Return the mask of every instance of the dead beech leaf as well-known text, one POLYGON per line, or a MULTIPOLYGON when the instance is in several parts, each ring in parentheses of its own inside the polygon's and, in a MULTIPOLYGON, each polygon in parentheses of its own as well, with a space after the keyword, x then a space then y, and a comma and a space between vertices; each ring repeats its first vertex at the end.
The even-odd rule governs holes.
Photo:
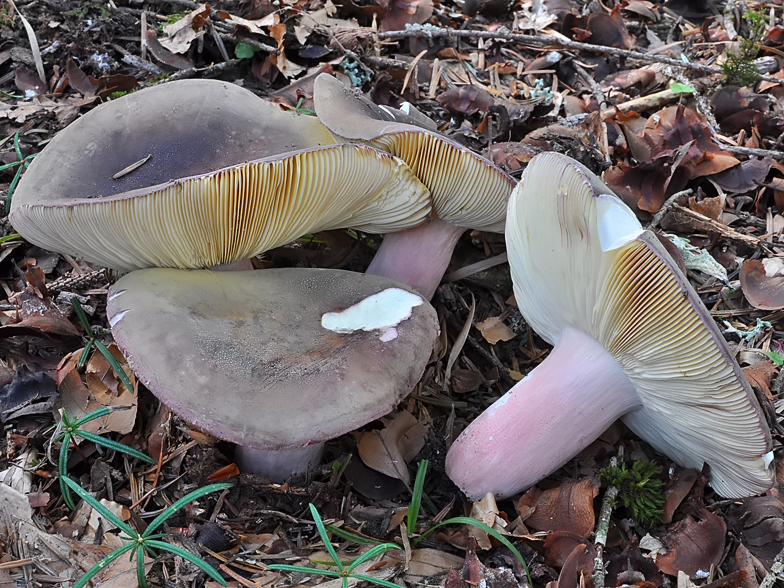
MULTIPOLYGON (((107 360, 98 352, 94 352, 87 364, 85 377, 86 383, 75 367, 75 361, 66 363, 57 374, 60 380, 62 371, 67 370, 60 381, 58 390, 62 398, 63 407, 71 419, 78 418, 105 406, 125 407, 128 409, 113 412, 104 417, 86 423, 82 428, 88 432, 99 433, 117 432, 121 434, 126 434, 132 431, 136 418, 137 396, 134 390, 128 391, 116 376, 107 360)), ((108 349, 118 361, 135 387, 135 376, 116 346, 112 344, 108 349)), ((74 358, 78 358, 78 353, 74 353, 74 358)))
POLYGON ((209 18, 211 10, 209 4, 202 4, 191 12, 175 22, 165 26, 162 31, 169 36, 159 39, 160 44, 169 51, 179 54, 183 54, 188 51, 193 40, 206 33, 205 25, 209 18))
MULTIPOLYGON (((507 521, 501 515, 499 511, 493 493, 488 493, 483 499, 473 504, 470 517, 479 521, 502 534, 506 534, 507 521)), ((479 548, 483 550, 489 550, 492 546, 489 534, 483 530, 473 526, 469 526, 468 531, 469 536, 474 538, 479 548)))
POLYGON ((593 579, 594 561, 596 554, 594 546, 590 544, 576 546, 564 563, 558 578, 556 588, 594 588, 594 583, 593 579))
POLYGON ((764 264, 758 260, 746 260, 741 267, 739 276, 742 290, 749 303, 756 308, 767 310, 776 310, 784 308, 784 276, 778 275, 768 276, 764 264))
POLYGON ((515 337, 515 333, 497 316, 493 316, 486 319, 486 320, 476 324, 477 329, 480 331, 484 339, 492 345, 494 345, 499 341, 508 341, 515 337))
POLYGON ((524 521, 529 528, 541 531, 569 531, 587 538, 593 530, 595 519, 593 505, 593 499, 598 495, 599 487, 598 483, 590 478, 584 478, 577 480, 565 480, 559 487, 543 491, 538 498, 535 504, 533 513, 524 521))
POLYGON ((662 539, 667 549, 667 553, 659 553, 656 558, 656 564, 664 574, 676 575, 681 571, 694 578, 698 571, 707 571, 714 565, 719 566, 725 545, 727 527, 725 522, 718 516, 705 509, 703 505, 694 500, 689 500, 689 513, 685 518, 672 525, 662 539))
POLYGON ((360 457, 367 466, 388 476, 399 479, 407 485, 410 485, 410 475, 407 465, 419 452, 424 445, 427 431, 427 423, 420 423, 409 411, 402 411, 394 419, 387 423, 384 429, 362 433, 358 439, 357 446, 360 457))

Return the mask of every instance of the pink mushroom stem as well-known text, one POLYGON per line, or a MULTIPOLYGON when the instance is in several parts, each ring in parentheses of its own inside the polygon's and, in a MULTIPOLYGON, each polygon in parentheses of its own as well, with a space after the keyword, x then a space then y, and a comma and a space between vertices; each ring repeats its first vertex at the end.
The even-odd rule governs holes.
POLYGON ((448 266, 455 246, 465 229, 438 219, 435 219, 408 230, 386 234, 366 273, 396 280, 413 288, 428 300, 432 298, 448 266))
POLYGON ((468 497, 478 501, 490 491, 499 497, 508 497, 529 487, 556 470, 591 443, 619 417, 640 407, 641 402, 635 387, 615 360, 596 340, 576 329, 565 328, 553 350, 545 360, 466 428, 451 447, 446 458, 446 473, 468 497))

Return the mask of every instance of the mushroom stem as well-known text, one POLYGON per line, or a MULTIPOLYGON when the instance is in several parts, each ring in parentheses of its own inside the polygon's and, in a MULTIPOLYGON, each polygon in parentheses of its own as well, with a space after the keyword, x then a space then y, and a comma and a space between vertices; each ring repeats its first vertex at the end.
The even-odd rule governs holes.
POLYGON ((453 250, 460 237, 466 229, 458 227, 439 219, 435 219, 408 230, 386 234, 366 273, 389 278, 407 285, 415 289, 427 300, 431 299, 443 276, 451 259, 453 250))
POLYGON ((557 469, 590 444, 619 417, 640 407, 641 401, 633 384, 613 357, 593 338, 576 329, 566 328, 561 334, 553 350, 545 360, 466 428, 453 444, 446 457, 446 473, 469 498, 479 500, 490 491, 499 497, 508 497, 531 486, 557 469))
POLYGON ((304 472, 319 465, 324 449, 324 442, 311 445, 287 449, 271 450, 256 449, 238 445, 235 450, 235 462, 242 472, 259 474, 273 483, 282 483, 292 475, 304 472))

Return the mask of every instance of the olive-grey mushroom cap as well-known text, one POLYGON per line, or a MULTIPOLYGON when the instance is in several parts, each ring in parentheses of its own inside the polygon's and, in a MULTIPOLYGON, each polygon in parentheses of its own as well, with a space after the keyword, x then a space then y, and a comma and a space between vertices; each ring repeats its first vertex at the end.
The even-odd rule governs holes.
POLYGON ((760 493, 772 484, 770 433, 756 398, 711 317, 691 285, 652 232, 643 231, 632 212, 603 183, 579 163, 552 151, 533 158, 510 202, 506 235, 516 299, 526 320, 545 339, 554 344, 566 328, 578 329, 600 343, 614 358, 637 389, 643 407, 621 417, 636 434, 681 465, 698 470, 707 462, 711 468, 711 483, 719 494, 728 498, 760 493))
POLYGON ((386 278, 337 270, 305 269, 277 269, 242 272, 214 272, 205 270, 146 269, 125 275, 110 289, 107 312, 115 340, 141 381, 176 413, 221 438, 248 447, 260 449, 283 449, 321 442, 347 432, 389 412, 413 388, 423 372, 438 334, 437 316, 431 305, 415 292, 386 278))
POLYGON ((29 241, 49 250, 72 254, 109 267, 125 270, 151 266, 200 267, 229 263, 285 243, 307 232, 351 226, 372 232, 404 229, 422 222, 430 210, 426 191, 401 161, 368 149, 339 144, 317 119, 284 111, 236 85, 212 80, 182 80, 133 93, 96 108, 58 134, 31 164, 14 194, 9 218, 18 232, 29 241))
POLYGON ((489 161, 441 135, 418 126, 416 120, 401 113, 379 107, 363 97, 358 95, 329 74, 320 74, 314 82, 314 101, 316 113, 323 124, 336 135, 352 141, 362 141, 402 159, 430 191, 434 209, 439 219, 459 227, 495 232, 503 232, 508 198, 515 185, 514 180, 489 161))

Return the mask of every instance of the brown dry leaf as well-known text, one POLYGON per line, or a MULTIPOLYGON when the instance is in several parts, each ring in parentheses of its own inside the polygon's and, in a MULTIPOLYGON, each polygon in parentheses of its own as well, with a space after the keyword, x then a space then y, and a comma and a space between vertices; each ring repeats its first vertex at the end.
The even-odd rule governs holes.
POLYGON ((620 4, 617 4, 610 14, 603 12, 595 12, 583 18, 570 13, 565 16, 562 25, 562 32, 573 37, 577 40, 605 46, 630 49, 634 46, 634 39, 628 32, 620 12, 620 4))
POLYGON ((495 104, 493 97, 485 90, 479 86, 471 85, 449 89, 438 96, 436 100, 452 113, 457 114, 471 115, 480 112, 487 112, 489 108, 495 104))
POLYGON ((594 588, 594 583, 593 579, 594 561, 596 554, 595 547, 590 544, 576 546, 564 563, 558 578, 556 588, 594 588))
POLYGON ((689 208, 714 220, 719 220, 723 211, 726 198, 726 195, 722 193, 720 196, 704 198, 698 202, 694 196, 689 197, 689 208))
POLYGON ((753 556, 749 550, 740 542, 735 553, 735 558, 738 565, 738 568, 746 573, 745 583, 747 588, 758 588, 759 585, 756 578, 756 573, 753 561, 753 556))
POLYGON ((679 570, 694 578, 699 570, 708 571, 713 565, 718 566, 721 560, 725 544, 727 528, 725 522, 718 516, 709 511, 697 500, 690 499, 688 502, 690 514, 670 527, 662 539, 667 549, 667 553, 659 553, 656 558, 656 564, 663 573, 676 576, 679 570))
MULTIPOLYGON (((108 362, 101 353, 95 351, 88 362, 86 370, 86 384, 75 367, 75 359, 79 357, 77 352, 61 369, 65 375, 61 377, 59 373, 60 384, 58 390, 62 399, 63 406, 70 418, 79 418, 104 406, 123 407, 128 409, 113 412, 102 418, 96 419, 83 425, 82 430, 99 434, 114 432, 127 435, 133 428, 136 419, 137 397, 135 390, 130 391, 119 381, 108 362)), ((116 346, 111 344, 109 350, 123 368, 135 387, 135 376, 116 346)))
MULTIPOLYGON (((493 493, 488 493, 483 499, 473 504, 470 517, 479 521, 498 532, 505 535, 508 523, 501 515, 499 511, 493 493)), ((489 534, 483 530, 473 526, 468 526, 468 532, 469 536, 475 539, 479 548, 483 550, 489 550, 492 546, 489 534)))
POLYGON ((27 494, 27 496, 29 503, 32 508, 46 507, 50 499, 50 495, 46 492, 35 491, 27 494))
POLYGON ((742 291, 750 304, 756 308, 767 310, 776 310, 784 308, 784 276, 780 275, 768 276, 763 262, 756 260, 746 260, 741 267, 739 277, 742 291))
POLYGON ((776 375, 778 368, 772 362, 765 360, 750 366, 742 368, 745 377, 753 387, 757 388, 774 404, 775 398, 771 395, 770 386, 772 378, 776 375))
POLYGON ((178 54, 185 54, 189 49, 193 40, 205 34, 206 30, 205 25, 208 21, 211 9, 209 4, 202 4, 191 12, 175 22, 165 26, 162 31, 169 36, 159 39, 159 43, 169 51, 178 54))
POLYGON ((360 434, 357 444, 358 451, 361 459, 369 467, 384 474, 402 481, 407 485, 411 482, 407 465, 419 452, 424 446, 428 425, 423 422, 419 422, 409 411, 402 411, 381 430, 376 430, 360 434))
POLYGON ((443 551, 439 549, 422 548, 413 550, 404 579, 409 583, 419 585, 433 585, 428 580, 436 576, 440 577, 453 568, 460 568, 464 563, 464 558, 443 551))
POLYGON ((729 512, 728 522, 743 543, 754 556, 759 559, 766 568, 770 568, 784 541, 784 505, 778 498, 771 496, 762 496, 744 499, 743 504, 729 512))
POLYGON ((466 550, 465 562, 460 570, 450 569, 445 578, 444 588, 521 588, 521 586, 510 569, 504 568, 487 568, 479 560, 476 554, 476 543, 473 538, 469 538, 466 550))
POLYGON ((158 62, 171 68, 182 70, 193 68, 193 63, 186 58, 166 49, 160 42, 154 30, 148 30, 146 33, 146 43, 148 51, 158 62))
POLYGON ((565 562, 578 546, 589 544, 586 538, 574 533, 565 531, 556 531, 548 535, 544 542, 545 554, 545 562, 549 565, 559 569, 563 567, 565 562))
POLYGON ((662 522, 666 524, 672 522, 673 516, 676 510, 692 489, 699 476, 700 472, 690 469, 686 469, 679 466, 675 466, 670 482, 665 490, 664 495, 665 501, 663 507, 662 522))
POLYGON ((432 15, 434 6, 432 0, 382 0, 381 4, 386 4, 387 12, 381 22, 381 32, 391 31, 404 30, 407 24, 421 24, 427 21, 432 15))
POLYGON ((260 27, 268 27, 280 23, 280 17, 277 11, 269 14, 261 19, 251 20, 246 19, 232 15, 224 11, 217 11, 217 15, 224 20, 233 22, 234 24, 247 30, 252 33, 266 36, 267 32, 260 27))
POLYGON ((544 491, 537 499, 533 513, 524 521, 529 528, 541 531, 569 531, 588 538, 593 529, 595 520, 593 505, 593 499, 598 495, 599 487, 598 483, 589 477, 578 480, 566 480, 558 487, 544 491))
POLYGON ((494 345, 499 341, 508 341, 514 338, 515 334, 498 316, 494 316, 486 319, 486 320, 475 324, 476 328, 480 331, 484 339, 492 345, 494 345))
POLYGON ((298 64, 288 60, 283 49, 277 56, 273 55, 269 56, 271 63, 287 78, 295 77, 306 69, 298 64))

